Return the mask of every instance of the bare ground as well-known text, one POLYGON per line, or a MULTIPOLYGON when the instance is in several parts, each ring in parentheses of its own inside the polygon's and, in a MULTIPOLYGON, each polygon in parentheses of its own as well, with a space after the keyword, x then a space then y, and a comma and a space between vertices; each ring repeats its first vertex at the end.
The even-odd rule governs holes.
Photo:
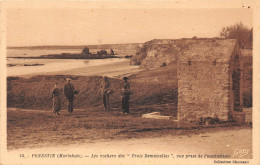
POLYGON ((102 107, 95 107, 97 108, 77 109, 73 114, 69 114, 64 109, 59 116, 52 114, 51 111, 8 109, 7 143, 9 151, 33 148, 50 148, 61 147, 63 151, 71 147, 86 145, 97 150, 99 145, 111 146, 115 152, 121 144, 134 148, 131 144, 139 147, 147 151, 169 152, 174 151, 191 153, 198 152, 200 153, 229 154, 233 153, 236 148, 247 148, 252 151, 252 129, 248 126, 241 126, 235 125, 215 126, 192 128, 177 128, 177 125, 171 120, 162 120, 142 119, 141 116, 145 111, 141 111, 142 108, 131 108, 131 115, 125 115, 121 113, 119 109, 115 109, 109 112, 104 111, 102 107))
MULTIPOLYGON (((89 155, 94 154, 144 154, 195 154, 220 155, 229 155, 229 158, 241 158, 245 159, 252 158, 252 130, 247 127, 229 127, 231 128, 217 129, 206 129, 209 131, 196 130, 192 133, 173 133, 173 131, 168 131, 168 133, 163 136, 156 136, 144 137, 123 139, 109 140, 110 139, 105 140, 89 141, 91 142, 62 145, 64 144, 51 145, 35 148, 22 148, 15 150, 9 150, 9 153, 26 153, 24 152, 33 153, 55 153, 60 152, 73 154, 80 153, 80 154, 85 153, 89 155), (236 149, 248 149, 248 154, 240 157, 240 155, 236 155, 236 149)), ((154 134, 158 134, 160 132, 154 132, 154 134)))

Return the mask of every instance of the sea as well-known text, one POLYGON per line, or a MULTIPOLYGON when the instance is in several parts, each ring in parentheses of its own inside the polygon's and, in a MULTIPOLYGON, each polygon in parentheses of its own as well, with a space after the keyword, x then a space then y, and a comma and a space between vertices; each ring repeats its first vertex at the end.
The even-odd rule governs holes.
MULTIPOLYGON (((6 57, 7 63, 7 76, 19 76, 38 73, 47 72, 54 72, 73 69, 80 68, 96 66, 101 66, 110 64, 112 65, 116 63, 120 62, 124 62, 126 66, 130 64, 125 62, 126 61, 129 61, 129 59, 123 58, 96 59, 41 59, 19 58, 11 58, 14 57, 38 57, 42 55, 54 54, 69 53, 80 53, 82 49, 27 49, 21 48, 23 49, 7 49, 6 57)), ((121 53, 116 56, 122 57, 126 54, 122 51, 117 51, 121 53)), ((98 50, 91 50, 90 53, 94 53, 98 50)), ((113 51, 117 52, 116 50, 113 51)))

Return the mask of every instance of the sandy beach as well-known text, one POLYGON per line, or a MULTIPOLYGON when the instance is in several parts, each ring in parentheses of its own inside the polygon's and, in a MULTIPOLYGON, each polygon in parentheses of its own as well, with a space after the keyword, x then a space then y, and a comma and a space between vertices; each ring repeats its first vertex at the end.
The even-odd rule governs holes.
POLYGON ((129 66, 129 59, 121 58, 114 58, 112 59, 93 59, 89 60, 69 59, 30 59, 11 59, 8 63, 17 66, 9 67, 7 69, 7 76, 15 76, 24 77, 28 78, 37 75, 74 75, 89 76, 96 75, 103 76, 105 75, 111 77, 119 77, 132 74, 143 70, 138 67, 140 66, 129 66), (24 64, 29 65, 33 65, 37 64, 41 66, 23 66, 24 64))

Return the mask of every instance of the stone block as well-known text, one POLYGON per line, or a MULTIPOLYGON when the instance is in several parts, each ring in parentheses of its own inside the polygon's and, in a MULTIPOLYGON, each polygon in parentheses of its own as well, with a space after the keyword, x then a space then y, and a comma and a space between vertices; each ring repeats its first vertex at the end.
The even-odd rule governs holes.
POLYGON ((144 114, 143 113, 142 118, 157 119, 164 119, 168 120, 172 118, 172 116, 163 116, 159 114, 161 113, 157 112, 151 112, 153 113, 144 114))

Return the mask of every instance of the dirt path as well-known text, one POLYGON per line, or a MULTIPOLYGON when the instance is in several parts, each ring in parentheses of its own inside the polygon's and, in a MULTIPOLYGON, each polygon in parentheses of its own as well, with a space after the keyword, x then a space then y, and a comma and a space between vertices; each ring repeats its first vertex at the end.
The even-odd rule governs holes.
MULTIPOLYGON (((225 155, 231 159, 237 158, 238 160, 252 158, 252 130, 248 128, 243 128, 238 130, 226 130, 186 136, 177 136, 169 135, 160 137, 122 140, 100 141, 93 143, 88 143, 69 145, 63 146, 59 145, 39 148, 11 150, 8 152, 8 156, 12 157, 22 153, 31 156, 21 160, 22 162, 35 161, 38 159, 32 158, 32 154, 55 154, 56 158, 48 159, 49 163, 53 163, 62 160, 56 156, 59 154, 81 155, 81 158, 66 159, 66 162, 76 163, 87 161, 93 161, 99 164, 107 164, 104 162, 113 162, 115 163, 126 162, 130 163, 134 161, 145 163, 149 162, 146 156, 149 155, 154 155, 169 156, 169 158, 156 158, 158 159, 150 158, 153 163, 162 163, 162 161, 168 162, 173 159, 173 160, 194 161, 194 159, 187 158, 177 158, 176 154, 183 155, 196 155, 201 154, 207 161, 212 162, 215 160, 226 160, 222 158, 207 158, 213 155, 225 155), (242 155, 236 155, 238 149, 247 149, 250 151, 245 156, 239 157, 242 155), (125 158, 112 158, 113 154, 117 156, 120 154, 125 155, 125 158), (110 158, 104 158, 100 159, 100 155, 110 156, 110 158), (98 155, 99 158, 91 158, 92 155, 98 155)), ((39 159, 43 161, 43 158, 39 159)))
MULTIPOLYGON (((15 158, 19 158, 19 154, 24 154, 26 158, 20 158, 19 163, 24 164, 33 161, 38 164, 47 164, 44 160, 48 160, 48 164, 57 164, 57 162, 65 161, 70 164, 79 164, 86 161, 93 161, 98 164, 107 164, 107 160, 112 164, 119 164, 125 161, 129 163, 136 161, 144 163, 149 163, 161 164, 164 160, 166 165, 168 160, 182 160, 176 156, 177 154, 184 155, 190 154, 195 155, 201 154, 204 158, 207 155, 225 155, 230 158, 243 159, 252 158, 252 129, 248 126, 242 126, 228 125, 224 127, 208 127, 183 129, 179 129, 169 120, 160 120, 142 119, 141 116, 144 112, 137 109, 131 111, 130 115, 124 115, 117 110, 106 112, 102 108, 77 109, 71 115, 63 111, 60 116, 55 115, 48 111, 44 111, 9 109, 8 112, 7 129, 8 155, 4 155, 5 159, 11 161, 15 158), (32 154, 55 154, 55 158, 34 158, 32 154), (145 158, 145 154, 150 155, 169 156, 169 158, 162 159, 145 158), (59 154, 79 156, 79 158, 61 159, 57 157, 59 154), (117 158, 104 158, 100 159, 100 155, 112 156, 116 154, 117 158), (123 154, 126 158, 118 158, 118 154, 123 154), (99 156, 96 158, 91 158, 92 154, 99 156)), ((221 159, 221 158, 206 159, 212 163, 212 161, 221 159)), ((187 164, 193 164, 193 159, 189 159, 181 158, 192 162, 187 164)))
POLYGON ((233 156, 235 149, 250 149, 250 153, 242 158, 249 158, 253 155, 251 150, 252 146, 251 142, 252 138, 252 130, 248 128, 243 128, 239 130, 226 130, 206 133, 202 133, 193 135, 185 135, 183 136, 179 135, 175 136, 169 135, 160 137, 150 138, 137 138, 125 140, 101 140, 97 142, 91 143, 78 144, 68 145, 63 146, 61 145, 28 149, 10 150, 10 153, 21 152, 27 151, 30 152, 40 152, 44 151, 53 152, 59 151, 68 152, 78 152, 79 149, 88 153, 98 152, 107 153, 113 152, 118 153, 125 153, 123 154, 132 153, 158 153, 191 154, 224 154, 233 156))

